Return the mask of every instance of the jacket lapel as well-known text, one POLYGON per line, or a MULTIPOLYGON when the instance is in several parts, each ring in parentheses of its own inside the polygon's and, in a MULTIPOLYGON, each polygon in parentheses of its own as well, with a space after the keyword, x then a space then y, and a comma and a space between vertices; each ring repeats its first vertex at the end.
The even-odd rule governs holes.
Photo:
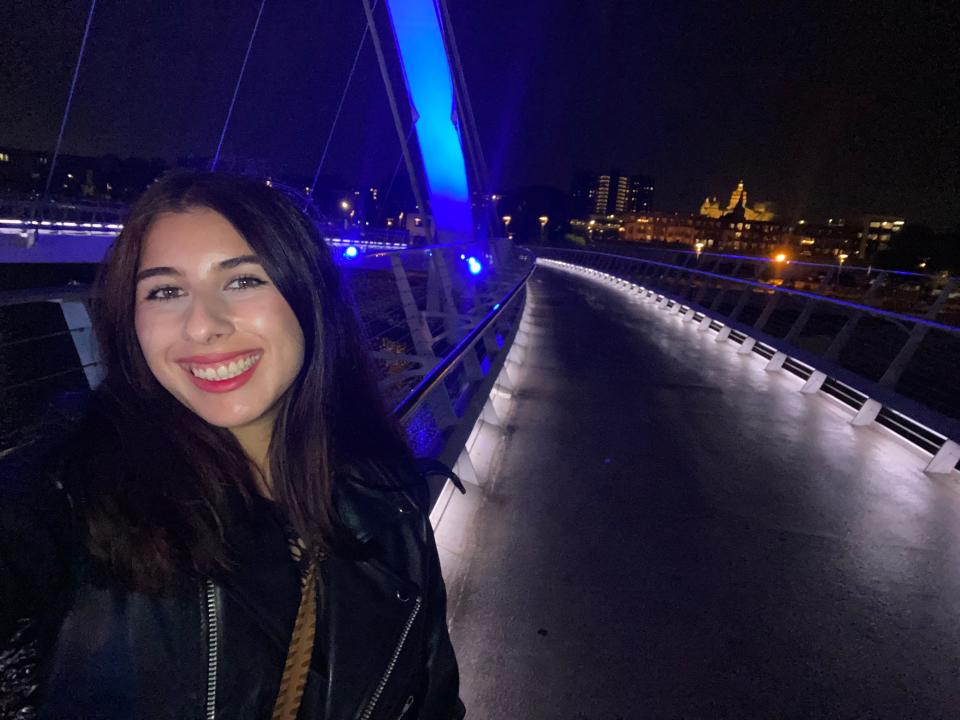
POLYGON ((351 483, 341 483, 335 495, 335 506, 341 519, 354 535, 371 549, 372 558, 354 559, 333 555, 321 564, 324 591, 321 630, 328 665, 327 706, 326 717, 330 720, 356 717, 371 699, 381 679, 385 675, 408 620, 413 612, 419 589, 414 582, 395 573, 377 559, 378 537, 395 526, 410 510, 409 504, 401 495, 368 488, 351 483))
POLYGON ((378 568, 371 561, 357 562, 331 556, 324 564, 321 571, 325 584, 322 628, 325 633, 323 640, 327 663, 327 719, 332 720, 356 716, 360 708, 368 703, 389 665, 409 617, 413 610, 416 590, 409 582, 403 582, 382 568, 378 568), (399 597, 407 598, 405 603, 399 597))

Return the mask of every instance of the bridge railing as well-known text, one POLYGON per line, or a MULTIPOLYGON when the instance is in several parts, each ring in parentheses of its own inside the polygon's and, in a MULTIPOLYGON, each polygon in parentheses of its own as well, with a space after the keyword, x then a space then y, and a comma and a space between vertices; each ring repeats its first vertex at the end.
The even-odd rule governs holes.
POLYGON ((960 290, 957 279, 945 273, 936 274, 847 265, 838 260, 834 263, 816 262, 784 256, 779 262, 775 257, 757 257, 723 253, 703 252, 699 253, 684 246, 672 247, 623 242, 597 245, 597 249, 603 252, 634 257, 702 270, 729 277, 763 282, 787 289, 800 290, 832 298, 854 302, 883 310, 926 318, 946 286, 950 286, 947 300, 939 305, 935 320, 945 324, 960 326, 960 290))
MULTIPOLYGON (((522 309, 525 283, 532 266, 527 257, 519 258, 504 241, 365 253, 341 258, 341 268, 367 335, 387 401, 401 409, 402 421, 415 452, 456 464, 511 344, 522 309), (403 402, 413 392, 416 400, 403 402)), ((0 455, 29 442, 52 407, 68 413, 100 381, 102 370, 90 325, 91 286, 79 285, 0 292, 0 455)))
POLYGON ((909 315, 760 280, 724 275, 689 264, 676 264, 652 259, 577 250, 537 249, 539 259, 597 271, 628 284, 642 295, 697 324, 700 331, 715 330, 717 340, 739 342, 741 353, 754 352, 768 358, 768 369, 784 369, 805 379, 804 393, 825 392, 854 409, 856 425, 875 421, 934 454, 930 470, 954 466, 960 458, 960 377, 960 327, 944 324, 938 318, 957 285, 953 278, 944 285, 923 316, 909 315))
MULTIPOLYGON (((129 207, 123 203, 101 200, 43 200, 31 197, 0 194, 0 263, 50 263, 59 261, 95 263, 101 259, 108 245, 122 229, 129 207)), ((410 233, 403 229, 378 228, 363 224, 346 225, 331 220, 321 212, 311 198, 295 188, 268 180, 270 185, 284 193, 303 209, 329 244, 345 247, 352 245, 376 250, 405 248, 412 245, 410 233)))

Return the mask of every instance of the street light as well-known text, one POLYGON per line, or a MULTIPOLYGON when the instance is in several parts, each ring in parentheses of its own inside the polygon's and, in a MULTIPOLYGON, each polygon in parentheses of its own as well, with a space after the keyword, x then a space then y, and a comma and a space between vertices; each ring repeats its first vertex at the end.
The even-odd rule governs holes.
POLYGON ((782 270, 787 261, 787 257, 786 253, 780 252, 773 256, 774 266, 774 279, 780 281, 774 284, 778 284, 782 283, 782 270))
POLYGON ((509 237, 509 225, 512 219, 511 215, 504 215, 502 218, 504 225, 505 236, 509 237))
POLYGON ((705 246, 703 241, 698 240, 695 244, 695 249, 698 262, 702 252, 705 246))
POLYGON ((842 252, 838 254, 838 260, 839 264, 838 269, 838 283, 841 277, 843 265, 846 260, 850 256, 846 253, 842 252))
POLYGON ((549 220, 548 216, 543 215, 538 218, 540 224, 541 230, 541 244, 544 244, 545 228, 549 220))

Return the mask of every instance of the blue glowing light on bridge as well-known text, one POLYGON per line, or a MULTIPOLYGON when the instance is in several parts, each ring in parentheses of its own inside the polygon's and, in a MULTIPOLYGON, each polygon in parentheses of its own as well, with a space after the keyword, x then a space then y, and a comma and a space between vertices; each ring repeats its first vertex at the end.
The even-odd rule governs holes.
POLYGON ((349 259, 353 259, 357 257, 359 253, 358 248, 353 245, 349 245, 344 251, 344 256, 349 259))
POLYGON ((469 257, 467 261, 469 272, 473 275, 477 275, 481 273, 483 268, 482 264, 474 257, 469 257))
POLYGON ((451 74, 436 6, 433 0, 388 0, 387 4, 394 27, 411 102, 415 109, 415 125, 427 179, 429 200, 438 240, 446 242, 468 238, 472 230, 472 217, 462 143, 455 120, 455 104, 451 74))

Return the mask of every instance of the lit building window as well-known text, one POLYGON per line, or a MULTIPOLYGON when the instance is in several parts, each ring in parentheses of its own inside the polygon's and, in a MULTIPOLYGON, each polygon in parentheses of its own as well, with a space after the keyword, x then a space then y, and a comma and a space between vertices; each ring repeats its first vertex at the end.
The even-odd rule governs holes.
POLYGON ((5 153, 0 153, 0 162, 10 162, 10 158, 9 154, 5 153))

